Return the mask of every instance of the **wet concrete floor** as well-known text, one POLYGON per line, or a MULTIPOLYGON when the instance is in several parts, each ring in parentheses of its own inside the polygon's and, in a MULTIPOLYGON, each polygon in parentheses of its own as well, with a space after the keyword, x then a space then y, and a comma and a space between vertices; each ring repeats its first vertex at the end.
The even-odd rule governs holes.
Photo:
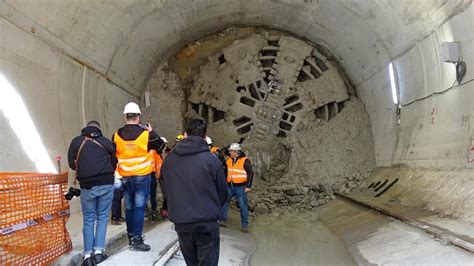
MULTIPOLYGON (((311 212, 295 214, 277 215, 273 214, 261 215, 252 219, 249 233, 240 232, 240 217, 237 211, 231 209, 228 226, 221 229, 221 248, 219 265, 356 265, 347 249, 339 238, 332 233, 319 219, 318 212, 311 212), (237 252, 243 254, 232 254, 237 252)), ((185 265, 182 255, 178 253, 165 265, 185 265)))
MULTIPOLYGON (((221 241, 219 265, 420 265, 474 265, 474 255, 455 247, 445 245, 418 229, 349 202, 337 199, 324 206, 313 211, 294 214, 274 214, 260 215, 251 219, 249 234, 240 231, 240 216, 236 210, 231 210, 228 226, 221 229, 221 241)), ((153 265, 177 242, 177 236, 169 220, 159 223, 146 233, 146 239, 152 246, 152 251, 145 253, 130 252, 126 244, 104 264, 109 265, 153 265)), ((162 265, 186 265, 179 252, 162 265)))
POLYGON ((251 233, 256 240, 257 246, 256 250, 250 261, 250 265, 356 265, 351 255, 341 240, 335 235, 320 221, 318 211, 313 211, 297 214, 271 215, 262 215, 257 217, 251 226, 251 233))

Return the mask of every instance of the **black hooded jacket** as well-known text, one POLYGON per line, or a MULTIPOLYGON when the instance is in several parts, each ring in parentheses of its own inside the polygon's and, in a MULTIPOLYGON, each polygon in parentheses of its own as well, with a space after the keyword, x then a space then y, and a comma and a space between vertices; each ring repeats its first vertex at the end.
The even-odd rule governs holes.
POLYGON ((69 147, 68 154, 68 163, 70 168, 76 171, 78 180, 82 189, 88 189, 94 186, 110 184, 114 184, 114 173, 116 164, 115 149, 113 143, 108 139, 102 136, 102 131, 98 128, 93 126, 89 126, 81 129, 81 135, 73 139, 69 147), (100 143, 103 147, 91 141, 86 141, 81 151, 78 162, 77 169, 75 163, 79 149, 86 136, 91 138, 100 143))
POLYGON ((211 154, 207 143, 203 138, 196 136, 189 136, 178 143, 172 151, 168 154, 163 163, 161 170, 161 177, 164 193, 167 200, 170 221, 176 224, 175 229, 179 232, 189 229, 189 225, 197 223, 205 224, 207 222, 213 226, 218 226, 217 222, 223 218, 222 207, 227 198, 227 189, 226 180, 222 164, 217 157, 211 154))

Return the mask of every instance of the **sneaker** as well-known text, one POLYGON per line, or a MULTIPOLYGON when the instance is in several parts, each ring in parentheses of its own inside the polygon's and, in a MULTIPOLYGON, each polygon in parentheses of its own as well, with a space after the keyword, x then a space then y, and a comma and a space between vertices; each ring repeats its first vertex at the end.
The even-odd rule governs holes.
POLYGON ((93 259, 92 257, 87 257, 89 258, 84 259, 81 265, 82 266, 92 266, 96 265, 96 264, 93 259))
POLYGON ((248 233, 248 228, 244 228, 244 227, 240 230, 244 233, 248 233))
POLYGON ((150 250, 151 249, 150 245, 148 245, 144 243, 142 238, 138 239, 133 238, 132 241, 131 245, 129 246, 130 250, 135 251, 141 251, 146 252, 150 250))
POLYGON ((127 233, 128 241, 128 245, 130 246, 132 244, 133 234, 131 234, 127 233))
POLYGON ((95 254, 93 257, 94 262, 97 264, 98 264, 106 260, 109 257, 105 254, 101 253, 99 254, 95 254))

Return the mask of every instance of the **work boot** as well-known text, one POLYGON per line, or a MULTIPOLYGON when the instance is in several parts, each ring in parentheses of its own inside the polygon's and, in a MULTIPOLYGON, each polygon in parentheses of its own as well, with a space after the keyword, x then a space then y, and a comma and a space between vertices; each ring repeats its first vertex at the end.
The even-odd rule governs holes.
POLYGON ((227 227, 227 223, 224 221, 220 221, 219 224, 220 227, 227 227))
POLYGON ((248 228, 244 227, 241 228, 243 229, 241 229, 243 233, 248 233, 248 228))
POLYGON ((129 246, 130 250, 135 251, 141 251, 146 252, 150 250, 151 249, 150 245, 145 244, 143 240, 143 238, 138 239, 134 238, 132 240, 132 244, 129 246))
POLYGON ((106 260, 107 258, 108 260, 108 256, 105 254, 101 253, 99 254, 95 254, 93 257, 94 262, 97 264, 98 264, 106 260))

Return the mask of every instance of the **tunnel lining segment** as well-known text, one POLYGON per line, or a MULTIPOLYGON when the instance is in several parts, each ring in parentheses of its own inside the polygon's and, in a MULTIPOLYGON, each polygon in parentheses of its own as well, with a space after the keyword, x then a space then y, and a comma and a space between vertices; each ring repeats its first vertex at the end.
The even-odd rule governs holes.
POLYGON ((265 6, 259 1, 243 4, 239 2, 221 4, 217 1, 187 5, 187 1, 176 1, 158 4, 147 2, 140 5, 135 4, 115 5, 95 4, 68 5, 54 4, 39 6, 33 6, 19 2, 2 0, 1 16, 13 23, 77 61, 102 74, 119 87, 131 92, 136 96, 140 95, 150 75, 165 58, 174 53, 178 46, 195 40, 205 35, 233 25, 265 25, 284 30, 312 41, 327 40, 328 45, 343 62, 354 84, 360 84, 381 69, 377 62, 404 53, 422 38, 431 32, 426 28, 433 29, 442 24, 448 19, 468 8, 472 1, 458 0, 440 4, 418 4, 407 8, 393 9, 393 12, 386 12, 391 7, 374 2, 363 5, 346 5, 338 1, 321 2, 293 1, 272 1, 265 6), (346 31, 339 33, 338 28, 348 26, 357 28, 366 41, 361 42, 359 36, 346 31), (84 21, 84 14, 100 14, 111 13, 108 17, 91 17, 89 24, 84 21), (162 24, 161 30, 151 32, 150 23, 155 23, 158 19, 162 24), (52 10, 56 10, 62 16, 45 16, 52 10), (388 23, 379 23, 388 17, 395 27, 388 23), (416 15, 423 13, 433 14, 416 19, 416 15), (399 28, 409 33, 402 37, 399 28), (174 38, 166 38, 170 33, 177 33, 174 38), (120 37, 131 35, 129 39, 121 41, 120 37), (102 47, 94 47, 95 43, 106 44, 102 47), (202 15, 205 9, 212 17, 202 15), (189 28, 188 23, 200 27, 189 28), (380 60, 369 60, 373 56, 380 60), (68 23, 75 18, 76 23, 68 23), (395 44, 390 41, 398 40, 395 44), (107 34, 100 34, 103 30, 107 34), (348 41, 342 42, 345 37, 348 41), (160 43, 159 47, 153 44, 160 43))

